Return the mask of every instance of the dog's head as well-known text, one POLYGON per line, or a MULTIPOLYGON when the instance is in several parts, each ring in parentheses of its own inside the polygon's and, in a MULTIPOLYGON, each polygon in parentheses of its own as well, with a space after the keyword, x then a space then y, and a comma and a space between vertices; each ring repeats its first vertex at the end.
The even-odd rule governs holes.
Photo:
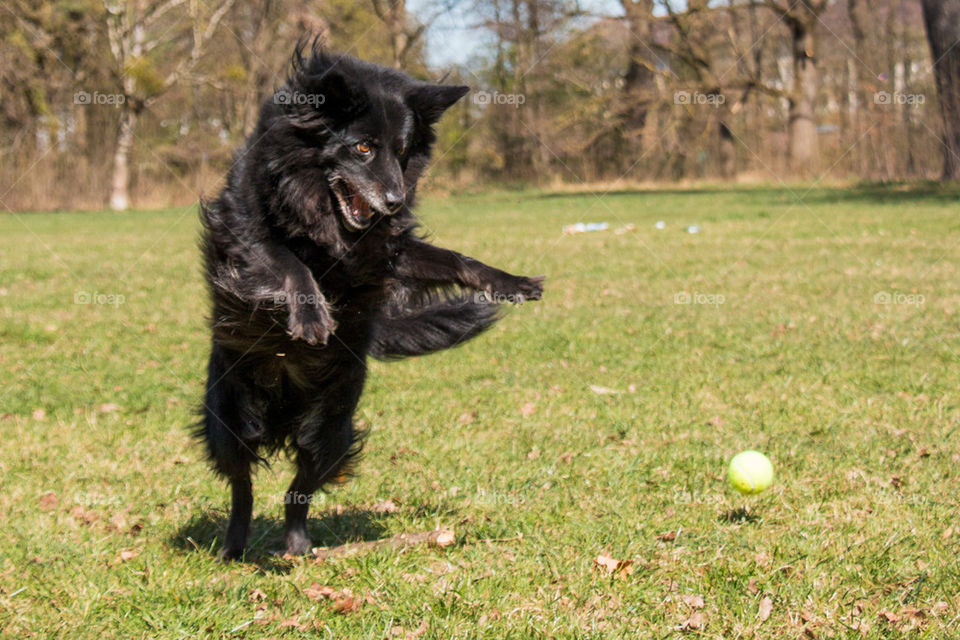
POLYGON ((348 56, 330 54, 314 48, 307 57, 299 47, 293 62, 293 70, 287 82, 265 105, 261 125, 265 136, 275 126, 281 138, 269 144, 283 145, 285 151, 276 163, 282 179, 297 175, 311 175, 311 182, 321 182, 327 197, 319 198, 319 193, 309 200, 329 203, 329 211, 316 212, 337 214, 348 231, 362 231, 379 218, 399 213, 412 203, 417 182, 429 159, 435 136, 432 127, 444 112, 468 91, 468 87, 431 84, 419 81, 401 72, 369 63, 348 56))

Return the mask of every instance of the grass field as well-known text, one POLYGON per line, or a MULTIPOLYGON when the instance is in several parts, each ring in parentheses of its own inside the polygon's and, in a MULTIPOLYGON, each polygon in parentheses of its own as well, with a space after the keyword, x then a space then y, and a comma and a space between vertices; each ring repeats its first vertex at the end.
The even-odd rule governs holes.
POLYGON ((489 638, 650 638, 954 637, 960 620, 960 475, 960 277, 958 192, 930 187, 841 189, 784 187, 570 195, 500 194, 424 202, 422 216, 435 241, 518 273, 549 274, 545 299, 516 309, 490 333, 455 351, 395 364, 374 363, 357 420, 371 430, 358 478, 316 501, 310 524, 315 545, 328 546, 450 526, 458 537, 452 547, 378 550, 324 563, 280 558, 283 492, 291 476, 285 460, 259 472, 250 561, 223 566, 216 559, 229 496, 186 433, 201 394, 207 348, 206 301, 198 264, 196 211, 2 215, 0 224, 0 636, 48 638, 489 638), (745 447, 768 452, 778 473, 774 486, 757 498, 740 498, 725 484, 725 462, 745 447), (609 231, 563 236, 563 224, 610 221, 609 231), (595 562, 602 555, 624 562, 611 572, 595 562))

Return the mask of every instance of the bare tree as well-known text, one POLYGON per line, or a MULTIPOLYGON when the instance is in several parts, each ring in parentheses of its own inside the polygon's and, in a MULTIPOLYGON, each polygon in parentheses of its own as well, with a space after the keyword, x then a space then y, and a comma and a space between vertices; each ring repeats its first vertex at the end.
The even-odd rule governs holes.
POLYGON ((624 76, 623 93, 626 104, 622 113, 624 136, 629 140, 643 135, 651 105, 656 98, 656 87, 655 83, 656 65, 650 45, 653 40, 652 26, 654 21, 654 0, 621 0, 620 4, 623 9, 629 35, 627 68, 624 76))
POLYGON ((378 18, 385 26, 389 35, 393 66, 398 69, 404 68, 407 57, 412 48, 422 37, 426 29, 426 24, 417 22, 411 20, 406 7, 406 0, 370 0, 374 12, 378 18))
POLYGON ((112 170, 110 204, 112 210, 125 211, 129 205, 129 161, 134 145, 137 122, 142 111, 173 86, 188 76, 199 63, 205 47, 214 34, 220 22, 237 0, 224 0, 208 15, 201 14, 201 3, 178 0, 104 0, 107 16, 106 25, 110 48, 123 99, 119 101, 118 132, 112 170), (148 55, 161 45, 168 45, 178 34, 170 34, 169 13, 183 8, 185 4, 190 20, 188 54, 180 59, 173 69, 162 75, 148 55))
POLYGON ((808 173, 817 166, 819 155, 816 104, 819 85, 818 80, 816 42, 816 28, 820 15, 827 6, 827 0, 764 0, 756 3, 775 12, 789 30, 792 68, 792 85, 786 95, 789 106, 789 155, 791 167, 799 173, 808 173))
POLYGON ((960 49, 957 45, 960 37, 960 0, 922 0, 923 14, 933 62, 933 67, 939 98, 943 129, 942 139, 943 147, 943 168, 942 177, 946 180, 960 180, 960 49))

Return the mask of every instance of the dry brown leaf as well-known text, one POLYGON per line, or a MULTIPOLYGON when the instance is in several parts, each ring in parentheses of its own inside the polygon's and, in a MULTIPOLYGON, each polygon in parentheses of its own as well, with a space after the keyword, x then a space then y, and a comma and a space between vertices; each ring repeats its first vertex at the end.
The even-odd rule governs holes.
POLYGON ((755 577, 751 577, 748 581, 747 588, 748 591, 755 595, 757 594, 759 590, 756 584, 757 581, 755 577))
POLYGON ((536 412, 536 406, 534 402, 528 402, 521 406, 520 412, 523 417, 528 417, 536 412))
POLYGON ((563 462, 567 464, 571 464, 573 459, 573 454, 569 452, 565 452, 559 456, 559 459, 563 462))
POLYGON ((57 494, 50 490, 39 498, 39 506, 41 510, 48 511, 56 508, 59 502, 57 494))
POLYGON ((363 601, 356 598, 351 595, 344 595, 342 598, 333 600, 333 607, 336 612, 345 614, 355 612, 359 610, 363 603, 363 601))
POLYGON ((912 629, 922 625, 926 622, 927 616, 926 612, 913 607, 907 607, 900 612, 904 619, 908 621, 907 628, 912 629))
POLYGON ((703 626, 703 617, 701 611, 694 611, 685 622, 681 625, 681 629, 685 631, 700 630, 703 626))
POLYGON ((758 618, 761 623, 769 619, 773 609, 773 600, 769 597, 764 597, 760 603, 758 613, 758 618))
POLYGON ((374 513, 386 514, 399 512, 400 508, 390 499, 387 499, 372 506, 370 510, 374 513))
POLYGON ((90 525, 99 519, 99 514, 91 511, 86 511, 78 505, 73 507, 70 512, 71 516, 75 519, 80 521, 84 524, 90 525))
POLYGON ((685 594, 681 597, 682 601, 692 608, 697 609, 701 609, 705 606, 704 597, 700 594, 685 594))
POLYGON ((619 560, 605 554, 600 554, 594 561, 595 565, 609 574, 615 574, 619 577, 623 578, 633 573, 633 560, 619 560))
POLYGON ((363 605, 363 600, 356 597, 347 589, 341 591, 337 590, 330 586, 315 582, 303 590, 305 595, 314 600, 327 600, 331 601, 334 611, 341 613, 349 613, 357 611, 363 605))
POLYGON ((901 621, 901 616, 888 610, 884 610, 878 613, 878 617, 886 621, 886 622, 894 624, 901 621))
POLYGON ((114 403, 104 403, 98 406, 98 411, 102 413, 112 413, 120 410, 120 406, 114 403))
POLYGON ((118 558, 121 562, 125 562, 133 559, 140 555, 141 551, 138 549, 126 549, 120 551, 118 558))
POLYGON ((45 409, 39 408, 32 411, 32 416, 34 420, 41 421, 45 420, 46 414, 45 409))
POLYGON ((948 527, 947 529, 943 531, 942 536, 941 536, 943 540, 947 540, 948 539, 953 535, 954 531, 953 527, 948 527))
POLYGON ((257 602, 262 601, 266 599, 266 595, 263 591, 258 588, 254 588, 248 595, 248 600, 252 602, 257 602))
POLYGON ((527 458, 531 460, 537 459, 540 457, 541 453, 540 449, 534 448, 527 454, 527 458))
POLYGON ((474 411, 465 412, 460 415, 458 419, 458 422, 463 425, 468 425, 474 422, 479 413, 475 409, 474 411))
POLYGON ((670 542, 676 540, 678 533, 675 531, 669 531, 658 535, 657 539, 664 542, 670 542))
POLYGON ((946 613, 949 608, 948 602, 943 601, 938 601, 932 606, 931 611, 933 614, 938 616, 946 613))
POLYGON ((420 637, 424 635, 428 629, 428 624, 425 618, 421 623, 416 630, 413 630, 406 633, 403 640, 413 640, 420 637))
POLYGON ((291 627, 295 628, 299 631, 306 631, 309 629, 308 625, 299 622, 296 617, 292 617, 280 622, 279 625, 281 627, 291 627))
POLYGON ((620 561, 612 557, 602 554, 601 554, 593 561, 597 566, 604 569, 609 573, 615 571, 618 566, 620 561))
POLYGON ((319 583, 315 582, 303 590, 305 595, 314 600, 321 600, 330 598, 337 592, 333 587, 322 585, 319 583))

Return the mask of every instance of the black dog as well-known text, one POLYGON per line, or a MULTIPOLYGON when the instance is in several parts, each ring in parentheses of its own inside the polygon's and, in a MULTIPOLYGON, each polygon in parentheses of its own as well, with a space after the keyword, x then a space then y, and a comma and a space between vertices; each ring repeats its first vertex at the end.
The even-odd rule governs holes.
POLYGON ((418 237, 412 208, 417 183, 429 159, 435 137, 432 126, 469 88, 428 84, 391 69, 313 49, 305 57, 302 45, 294 55, 292 73, 285 86, 263 104, 256 129, 242 149, 219 198, 202 205, 204 257, 213 306, 213 338, 203 419, 197 435, 205 440, 214 469, 228 480, 232 489, 232 510, 221 557, 241 558, 247 542, 252 506, 251 467, 266 453, 285 447, 295 459, 298 470, 286 496, 286 552, 304 554, 311 548, 305 524, 311 495, 321 487, 345 477, 363 439, 351 422, 365 381, 367 355, 386 359, 425 354, 455 346, 481 333, 499 319, 497 302, 540 299, 543 277, 516 277, 454 252, 436 247, 418 237))

